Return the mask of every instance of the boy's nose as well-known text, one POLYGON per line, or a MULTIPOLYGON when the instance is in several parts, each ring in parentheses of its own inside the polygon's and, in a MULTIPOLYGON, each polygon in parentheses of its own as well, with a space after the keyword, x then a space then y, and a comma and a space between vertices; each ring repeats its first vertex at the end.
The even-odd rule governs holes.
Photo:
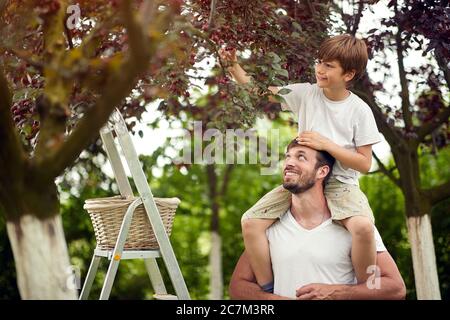
POLYGON ((316 66, 316 72, 319 74, 323 74, 323 68, 322 68, 320 63, 319 62, 316 66))

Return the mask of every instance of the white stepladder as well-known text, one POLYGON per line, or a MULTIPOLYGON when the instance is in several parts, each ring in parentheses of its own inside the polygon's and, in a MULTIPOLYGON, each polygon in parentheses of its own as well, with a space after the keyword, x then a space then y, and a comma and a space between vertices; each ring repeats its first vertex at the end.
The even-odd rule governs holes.
POLYGON ((155 293, 154 298, 161 300, 190 300, 190 296, 157 207, 129 133, 124 120, 119 111, 115 110, 111 116, 109 122, 100 130, 100 135, 115 176, 121 196, 129 198, 134 196, 120 157, 117 144, 114 139, 113 132, 115 133, 139 195, 129 206, 123 219, 118 236, 113 249, 107 250, 97 247, 95 251, 80 295, 80 300, 87 299, 95 277, 101 257, 111 260, 100 296, 100 300, 108 300, 120 261, 124 259, 144 259, 145 266, 155 293), (159 248, 152 250, 129 250, 124 248, 134 211, 141 204, 143 204, 159 248), (176 293, 176 295, 168 294, 160 271, 155 258, 162 258, 176 293))

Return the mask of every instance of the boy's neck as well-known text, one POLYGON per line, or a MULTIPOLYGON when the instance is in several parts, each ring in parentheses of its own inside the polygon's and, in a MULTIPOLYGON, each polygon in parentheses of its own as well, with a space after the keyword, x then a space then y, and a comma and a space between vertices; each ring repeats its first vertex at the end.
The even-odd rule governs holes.
POLYGON ((323 88, 323 92, 326 98, 333 101, 340 101, 344 100, 350 95, 350 91, 345 87, 340 87, 342 88, 323 88))

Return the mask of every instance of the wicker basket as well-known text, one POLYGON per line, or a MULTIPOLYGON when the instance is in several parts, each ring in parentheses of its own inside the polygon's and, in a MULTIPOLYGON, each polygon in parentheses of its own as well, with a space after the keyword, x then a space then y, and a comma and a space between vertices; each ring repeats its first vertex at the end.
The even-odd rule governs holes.
MULTIPOLYGON (((93 226, 97 243, 97 247, 104 250, 114 249, 124 216, 128 208, 136 198, 124 198, 120 196, 100 198, 86 200, 84 207, 89 213, 93 226)), ((157 241, 142 203, 136 209, 133 215, 127 239, 125 243, 124 249, 129 250, 150 250, 159 248, 157 241)), ((156 204, 163 222, 166 232, 170 237, 175 213, 180 201, 178 198, 154 198, 156 204)))

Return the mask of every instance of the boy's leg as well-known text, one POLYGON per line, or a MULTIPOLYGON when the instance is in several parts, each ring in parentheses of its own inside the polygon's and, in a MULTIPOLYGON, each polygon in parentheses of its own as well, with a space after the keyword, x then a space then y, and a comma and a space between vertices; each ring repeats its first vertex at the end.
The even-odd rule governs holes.
POLYGON ((374 233, 374 225, 369 217, 361 216, 353 216, 340 221, 352 235, 352 247, 351 252, 352 262, 358 283, 366 282, 370 274, 366 272, 369 266, 376 265, 376 247, 374 233))
MULTIPOLYGON (((268 240, 266 235, 266 231, 276 220, 279 217, 289 209, 291 201, 291 194, 281 186, 279 186, 265 195, 243 215, 241 222, 242 226, 242 231, 244 242, 251 266, 256 278, 258 284, 263 287, 273 285, 273 276, 270 257, 269 245, 268 240)), ((266 291, 271 291, 268 287, 266 291)))
POLYGON ((242 225, 242 230, 246 252, 249 258, 251 266, 256 278, 257 282, 260 286, 264 286, 273 282, 273 276, 270 256, 269 243, 266 234, 266 230, 276 221, 273 219, 268 219, 246 218, 241 221, 242 225))

